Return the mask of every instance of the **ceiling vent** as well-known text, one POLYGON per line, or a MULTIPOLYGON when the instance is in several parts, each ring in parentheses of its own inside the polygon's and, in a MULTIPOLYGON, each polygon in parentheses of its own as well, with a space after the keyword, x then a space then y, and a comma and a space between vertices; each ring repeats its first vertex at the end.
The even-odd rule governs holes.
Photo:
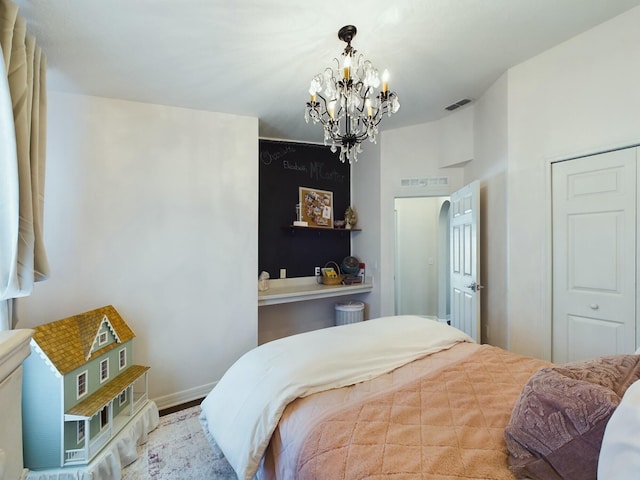
POLYGON ((445 176, 440 177, 422 177, 402 178, 400 183, 401 187, 411 187, 426 188, 433 187, 445 187, 449 185, 449 178, 445 176))
POLYGON ((445 106, 445 110, 452 111, 471 102, 471 100, 467 98, 464 98, 446 107, 445 106))

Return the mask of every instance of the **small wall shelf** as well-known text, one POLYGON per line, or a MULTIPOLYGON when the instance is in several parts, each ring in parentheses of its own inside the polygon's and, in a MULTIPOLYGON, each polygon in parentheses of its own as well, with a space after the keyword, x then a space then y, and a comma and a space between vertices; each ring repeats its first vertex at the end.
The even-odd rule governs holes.
POLYGON ((293 233, 298 230, 305 231, 316 231, 319 235, 322 231, 331 232, 341 232, 345 233, 354 232, 358 232, 362 230, 358 228, 347 229, 345 228, 329 228, 325 227, 303 226, 289 225, 282 228, 291 229, 289 230, 293 233))
POLYGON ((374 288, 369 276, 364 284, 342 285, 326 285, 317 283, 316 277, 300 277, 298 278, 282 279, 270 280, 270 287, 267 291, 258 291, 258 306, 263 306, 304 301, 330 297, 342 296, 369 292, 374 288))

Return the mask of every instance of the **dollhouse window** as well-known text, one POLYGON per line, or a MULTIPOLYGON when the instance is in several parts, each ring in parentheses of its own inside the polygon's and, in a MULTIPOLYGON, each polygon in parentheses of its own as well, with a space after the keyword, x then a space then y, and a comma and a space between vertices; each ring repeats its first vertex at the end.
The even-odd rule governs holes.
POLYGON ((120 394, 118 398, 119 398, 119 406, 121 406, 125 404, 127 400, 127 390, 123 390, 120 394))
POLYGON ((101 346, 107 343, 108 338, 107 336, 107 332, 102 332, 99 334, 98 341, 99 345, 101 346))
POLYGON ((103 360, 100 363, 100 382, 102 383, 108 379, 109 377, 109 360, 108 358, 103 360))
POLYGON ((119 369, 122 370, 126 365, 126 349, 124 348, 119 351, 119 369))
POLYGON ((78 421, 77 424, 77 444, 80 444, 84 442, 85 438, 85 422, 83 421, 78 421))
POLYGON ((87 371, 84 371, 77 376, 77 398, 79 398, 83 396, 87 393, 87 371))

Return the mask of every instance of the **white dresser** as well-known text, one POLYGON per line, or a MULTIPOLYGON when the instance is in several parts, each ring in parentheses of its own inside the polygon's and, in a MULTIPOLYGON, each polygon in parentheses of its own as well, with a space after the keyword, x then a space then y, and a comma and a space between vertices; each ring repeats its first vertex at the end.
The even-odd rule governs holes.
POLYGON ((8 331, 0 331, 0 480, 16 480, 27 477, 23 465, 21 400, 22 390, 22 362, 30 353, 30 341, 33 331, 28 329, 20 329, 8 331))

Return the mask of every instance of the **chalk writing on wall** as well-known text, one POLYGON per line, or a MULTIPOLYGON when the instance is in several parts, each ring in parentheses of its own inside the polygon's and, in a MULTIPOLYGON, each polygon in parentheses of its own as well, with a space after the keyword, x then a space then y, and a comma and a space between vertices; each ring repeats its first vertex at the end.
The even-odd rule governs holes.
POLYGON ((320 234, 316 231, 292 230, 287 228, 296 218, 296 205, 299 200, 299 186, 333 192, 333 215, 335 219, 342 219, 346 208, 350 202, 350 166, 340 162, 337 154, 332 153, 329 147, 320 145, 269 140, 260 140, 259 145, 259 268, 257 274, 264 270, 276 279, 281 268, 286 268, 288 277, 311 276, 315 266, 322 266, 329 261, 340 261, 350 254, 350 239, 347 232, 328 232, 320 234))

